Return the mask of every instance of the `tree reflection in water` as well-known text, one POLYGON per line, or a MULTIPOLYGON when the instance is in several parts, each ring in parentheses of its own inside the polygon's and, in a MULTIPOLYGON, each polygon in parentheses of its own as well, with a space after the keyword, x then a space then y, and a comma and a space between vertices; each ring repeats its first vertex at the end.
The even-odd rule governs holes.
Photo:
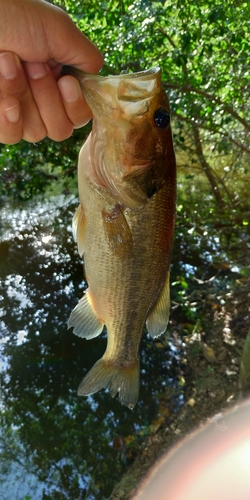
MULTIPOLYGON (((117 437, 135 436, 134 445, 147 430, 150 423, 156 415, 160 397, 166 393, 172 409, 176 410, 182 403, 182 394, 177 382, 177 374, 181 360, 181 350, 171 349, 163 344, 161 348, 146 336, 143 340, 141 352, 141 377, 140 400, 133 412, 122 406, 105 391, 88 398, 81 398, 76 395, 76 390, 83 376, 104 352, 106 343, 105 332, 93 341, 88 342, 77 337, 67 330, 68 316, 82 293, 84 286, 82 263, 78 256, 71 232, 71 220, 76 204, 76 200, 59 197, 53 200, 32 205, 24 209, 2 208, 2 229, 0 249, 0 293, 1 361, 2 365, 1 382, 1 477, 3 486, 15 469, 17 482, 27 474, 26 486, 32 499, 106 498, 128 464, 129 458, 120 455, 111 445, 117 437), (31 486, 27 482, 32 477, 31 486)), ((14 497, 11 490, 9 499, 14 497)))

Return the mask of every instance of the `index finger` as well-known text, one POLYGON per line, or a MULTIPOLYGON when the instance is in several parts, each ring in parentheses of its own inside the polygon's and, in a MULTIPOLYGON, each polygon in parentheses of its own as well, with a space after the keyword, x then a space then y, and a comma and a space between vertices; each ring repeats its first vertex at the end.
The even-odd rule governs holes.
POLYGON ((59 79, 57 83, 63 102, 65 110, 69 118, 73 124, 75 129, 84 126, 92 117, 92 113, 89 107, 86 102, 78 80, 74 77, 70 75, 65 75, 59 79))

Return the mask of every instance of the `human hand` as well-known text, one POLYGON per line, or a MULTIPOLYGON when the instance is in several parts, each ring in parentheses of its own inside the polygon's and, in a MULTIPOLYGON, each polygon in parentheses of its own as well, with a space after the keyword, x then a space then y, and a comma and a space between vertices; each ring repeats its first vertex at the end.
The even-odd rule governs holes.
POLYGON ((36 142, 42 140, 46 135, 56 141, 64 140, 72 134, 74 128, 78 128, 88 122, 91 117, 91 112, 85 101, 78 82, 73 76, 67 75, 60 78, 62 64, 71 65, 90 73, 97 73, 102 64, 102 56, 94 44, 79 31, 65 12, 58 8, 42 0, 0 0, 0 142, 7 144, 13 144, 19 142, 22 138, 29 142, 36 142))

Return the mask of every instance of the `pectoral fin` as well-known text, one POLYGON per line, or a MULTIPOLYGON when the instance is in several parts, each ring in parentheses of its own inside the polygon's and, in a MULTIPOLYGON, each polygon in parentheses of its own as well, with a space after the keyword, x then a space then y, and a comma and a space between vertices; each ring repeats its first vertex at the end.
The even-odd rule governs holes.
POLYGON ((97 316, 92 306, 90 297, 88 289, 73 310, 69 318, 68 323, 68 328, 74 327, 74 332, 77 336, 82 337, 87 339, 91 339, 96 337, 102 332, 104 324, 97 316))
POLYGON ((73 218, 72 225, 73 234, 75 241, 77 241, 79 255, 82 256, 84 252, 85 229, 85 217, 83 209, 80 203, 75 213, 73 218))
POLYGON ((150 313, 147 319, 146 323, 147 329, 149 333, 153 338, 158 336, 164 333, 167 327, 169 318, 170 304, 169 276, 168 272, 167 278, 161 293, 158 300, 156 304, 150 313))
POLYGON ((112 211, 107 212, 103 210, 102 214, 104 227, 108 243, 112 251, 117 254, 122 258, 129 252, 130 254, 132 251, 132 245, 133 247, 132 237, 129 226, 119 204, 114 206, 112 211))

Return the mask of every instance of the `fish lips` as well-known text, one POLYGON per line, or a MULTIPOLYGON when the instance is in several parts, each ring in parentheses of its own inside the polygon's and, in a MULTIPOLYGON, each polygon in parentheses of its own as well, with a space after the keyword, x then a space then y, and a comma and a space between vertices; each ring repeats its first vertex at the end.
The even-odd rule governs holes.
POLYGON ((148 70, 136 73, 126 74, 115 76, 104 77, 99 75, 93 75, 87 74, 75 68, 64 66, 61 74, 71 74, 77 77, 83 90, 84 96, 94 115, 98 115, 99 119, 101 115, 110 113, 110 109, 115 110, 121 110, 122 113, 132 113, 138 115, 142 115, 148 111, 148 100, 161 91, 161 69, 158 67, 154 67, 148 70))

